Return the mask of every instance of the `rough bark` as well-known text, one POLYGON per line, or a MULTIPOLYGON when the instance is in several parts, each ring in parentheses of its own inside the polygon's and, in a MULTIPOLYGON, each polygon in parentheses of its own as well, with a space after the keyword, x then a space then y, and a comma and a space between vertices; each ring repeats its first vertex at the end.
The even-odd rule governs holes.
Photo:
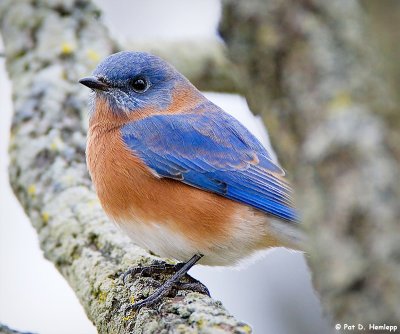
POLYGON ((262 114, 283 165, 293 179, 298 196, 297 201, 309 237, 308 258, 316 288, 320 294, 323 303, 336 322, 352 324, 396 324, 400 318, 400 223, 399 114, 394 107, 384 81, 374 66, 379 55, 370 49, 369 37, 366 33, 364 13, 358 2, 346 0, 269 0, 245 1, 225 0, 220 31, 227 44, 231 60, 235 63, 242 82, 241 90, 247 98, 252 110, 262 114))
MULTIPOLYGON (((146 308, 126 317, 123 311, 130 303, 151 293, 153 278, 137 276, 124 286, 120 275, 131 266, 151 264, 156 258, 134 245, 115 229, 105 216, 92 189, 85 162, 87 92, 76 83, 79 78, 88 74, 98 61, 117 49, 99 19, 99 12, 90 1, 82 0, 59 1, 55 0, 1 0, 0 5, 0 26, 4 41, 8 72, 12 81, 15 113, 13 120, 10 153, 10 178, 12 186, 37 232, 45 257, 53 263, 75 291, 89 318, 95 325, 100 333, 212 333, 250 333, 250 327, 238 321, 225 310, 221 303, 199 293, 183 291, 154 308, 146 308)), ((161 274, 159 281, 167 279, 161 274)))

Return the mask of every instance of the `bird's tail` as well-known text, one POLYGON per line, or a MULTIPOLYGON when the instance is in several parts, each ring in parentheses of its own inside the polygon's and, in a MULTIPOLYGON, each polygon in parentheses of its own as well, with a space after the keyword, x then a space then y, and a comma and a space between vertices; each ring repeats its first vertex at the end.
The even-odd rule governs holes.
POLYGON ((306 240, 306 236, 304 232, 301 228, 300 224, 295 224, 272 218, 268 220, 269 224, 268 229, 270 233, 274 234, 278 239, 282 241, 284 245, 295 250, 304 251, 305 247, 306 240))

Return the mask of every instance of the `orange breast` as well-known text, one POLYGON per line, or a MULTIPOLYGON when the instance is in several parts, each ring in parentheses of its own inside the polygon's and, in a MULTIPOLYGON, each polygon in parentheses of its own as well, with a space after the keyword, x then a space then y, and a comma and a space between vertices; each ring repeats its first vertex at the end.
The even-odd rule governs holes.
POLYGON ((160 179, 153 175, 147 167, 124 145, 119 132, 119 128, 103 131, 105 129, 91 128, 88 136, 87 159, 89 170, 99 198, 106 213, 115 220, 129 221, 133 215, 144 223, 149 222, 163 224, 173 231, 181 233, 201 247, 202 241, 206 244, 215 241, 220 243, 224 237, 229 237, 231 219, 241 205, 217 195, 200 190, 171 179, 160 179))

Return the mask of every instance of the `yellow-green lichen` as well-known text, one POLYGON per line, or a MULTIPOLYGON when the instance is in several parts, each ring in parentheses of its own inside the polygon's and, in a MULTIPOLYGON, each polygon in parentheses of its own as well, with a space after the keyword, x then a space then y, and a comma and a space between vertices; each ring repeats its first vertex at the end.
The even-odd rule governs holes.
POLYGON ((203 318, 200 318, 200 319, 196 321, 196 323, 199 329, 203 328, 205 324, 205 322, 203 318))
POLYGON ((100 60, 100 56, 97 52, 92 49, 90 49, 87 51, 87 55, 90 60, 94 62, 98 62, 100 60))
POLYGON ((249 325, 245 325, 239 328, 242 330, 247 334, 251 334, 252 333, 252 329, 249 325))
POLYGON ((175 265, 179 262, 177 261, 172 259, 166 258, 165 261, 168 265, 169 264, 175 265))
POLYGON ((63 183, 68 186, 73 186, 76 180, 75 176, 70 174, 67 174, 62 177, 62 179, 63 183))
POLYGON ((75 246, 71 254, 72 259, 75 260, 79 259, 81 256, 81 251, 79 247, 77 246, 75 246))
POLYGON ((350 106, 352 102, 352 98, 349 92, 344 91, 340 91, 342 92, 338 92, 329 102, 328 105, 330 109, 342 109, 350 106))
POLYGON ((98 299, 100 303, 105 303, 107 298, 108 292, 104 291, 100 291, 97 296, 97 300, 98 299))
POLYGON ((124 321, 129 321, 133 319, 134 317, 134 315, 132 314, 125 316, 121 319, 124 321))
POLYGON ((87 202, 87 203, 90 208, 92 208, 96 206, 100 205, 100 203, 98 199, 93 199, 87 202))
POLYGON ((55 137, 54 137, 50 145, 50 150, 55 151, 59 151, 63 148, 64 144, 62 140, 59 136, 55 137))
POLYGON ((69 55, 73 53, 75 49, 74 45, 68 42, 63 42, 60 47, 61 55, 69 55))
POLYGON ((34 196, 36 195, 36 185, 34 184, 32 184, 28 186, 27 191, 29 195, 33 197, 34 196))
POLYGON ((188 330, 187 326, 183 324, 180 324, 175 328, 176 332, 176 333, 180 333, 184 334, 189 333, 188 330))
POLYGON ((41 216, 42 216, 42 220, 44 224, 47 224, 49 220, 50 217, 48 212, 44 211, 41 216))
POLYGON ((274 27, 266 24, 265 24, 260 27, 259 33, 258 31, 257 35, 257 39, 261 45, 275 46, 279 43, 280 39, 280 37, 278 33, 274 27))

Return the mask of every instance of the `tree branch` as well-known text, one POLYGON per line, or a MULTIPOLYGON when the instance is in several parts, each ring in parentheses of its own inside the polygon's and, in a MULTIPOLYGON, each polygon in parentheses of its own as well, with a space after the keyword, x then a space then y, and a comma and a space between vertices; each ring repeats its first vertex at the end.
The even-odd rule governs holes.
POLYGON ((10 178, 13 189, 37 231, 42 249, 46 258, 52 262, 71 285, 89 317, 100 333, 158 333, 163 332, 208 333, 215 330, 228 333, 247 333, 251 331, 249 326, 238 321, 225 310, 221 304, 202 294, 190 292, 180 292, 177 297, 168 299, 156 309, 145 308, 130 316, 125 316, 123 310, 136 299, 144 297, 152 291, 151 278, 140 277, 133 279, 129 285, 124 285, 120 275, 130 267, 149 264, 157 259, 134 245, 116 230, 105 216, 92 189, 85 162, 86 122, 87 98, 86 91, 79 87, 77 80, 91 71, 98 61, 117 49, 99 19, 99 10, 88 0, 62 1, 28 0, 16 1, 4 0, 0 3, 0 23, 7 60, 7 68, 13 84, 15 114, 13 120, 10 153, 10 178))
POLYGON ((394 108, 384 80, 378 74, 374 65, 380 57, 369 49, 369 36, 365 35, 363 12, 356 1, 340 0, 325 1, 321 0, 262 0, 247 2, 225 0, 220 31, 227 44, 230 58, 241 74, 242 90, 247 98, 252 110, 262 114, 283 165, 294 178, 298 201, 309 238, 308 256, 316 289, 320 292, 323 303, 339 323, 362 324, 395 324, 400 317, 400 236, 399 229, 400 213, 399 124, 400 119, 398 110, 394 108))

